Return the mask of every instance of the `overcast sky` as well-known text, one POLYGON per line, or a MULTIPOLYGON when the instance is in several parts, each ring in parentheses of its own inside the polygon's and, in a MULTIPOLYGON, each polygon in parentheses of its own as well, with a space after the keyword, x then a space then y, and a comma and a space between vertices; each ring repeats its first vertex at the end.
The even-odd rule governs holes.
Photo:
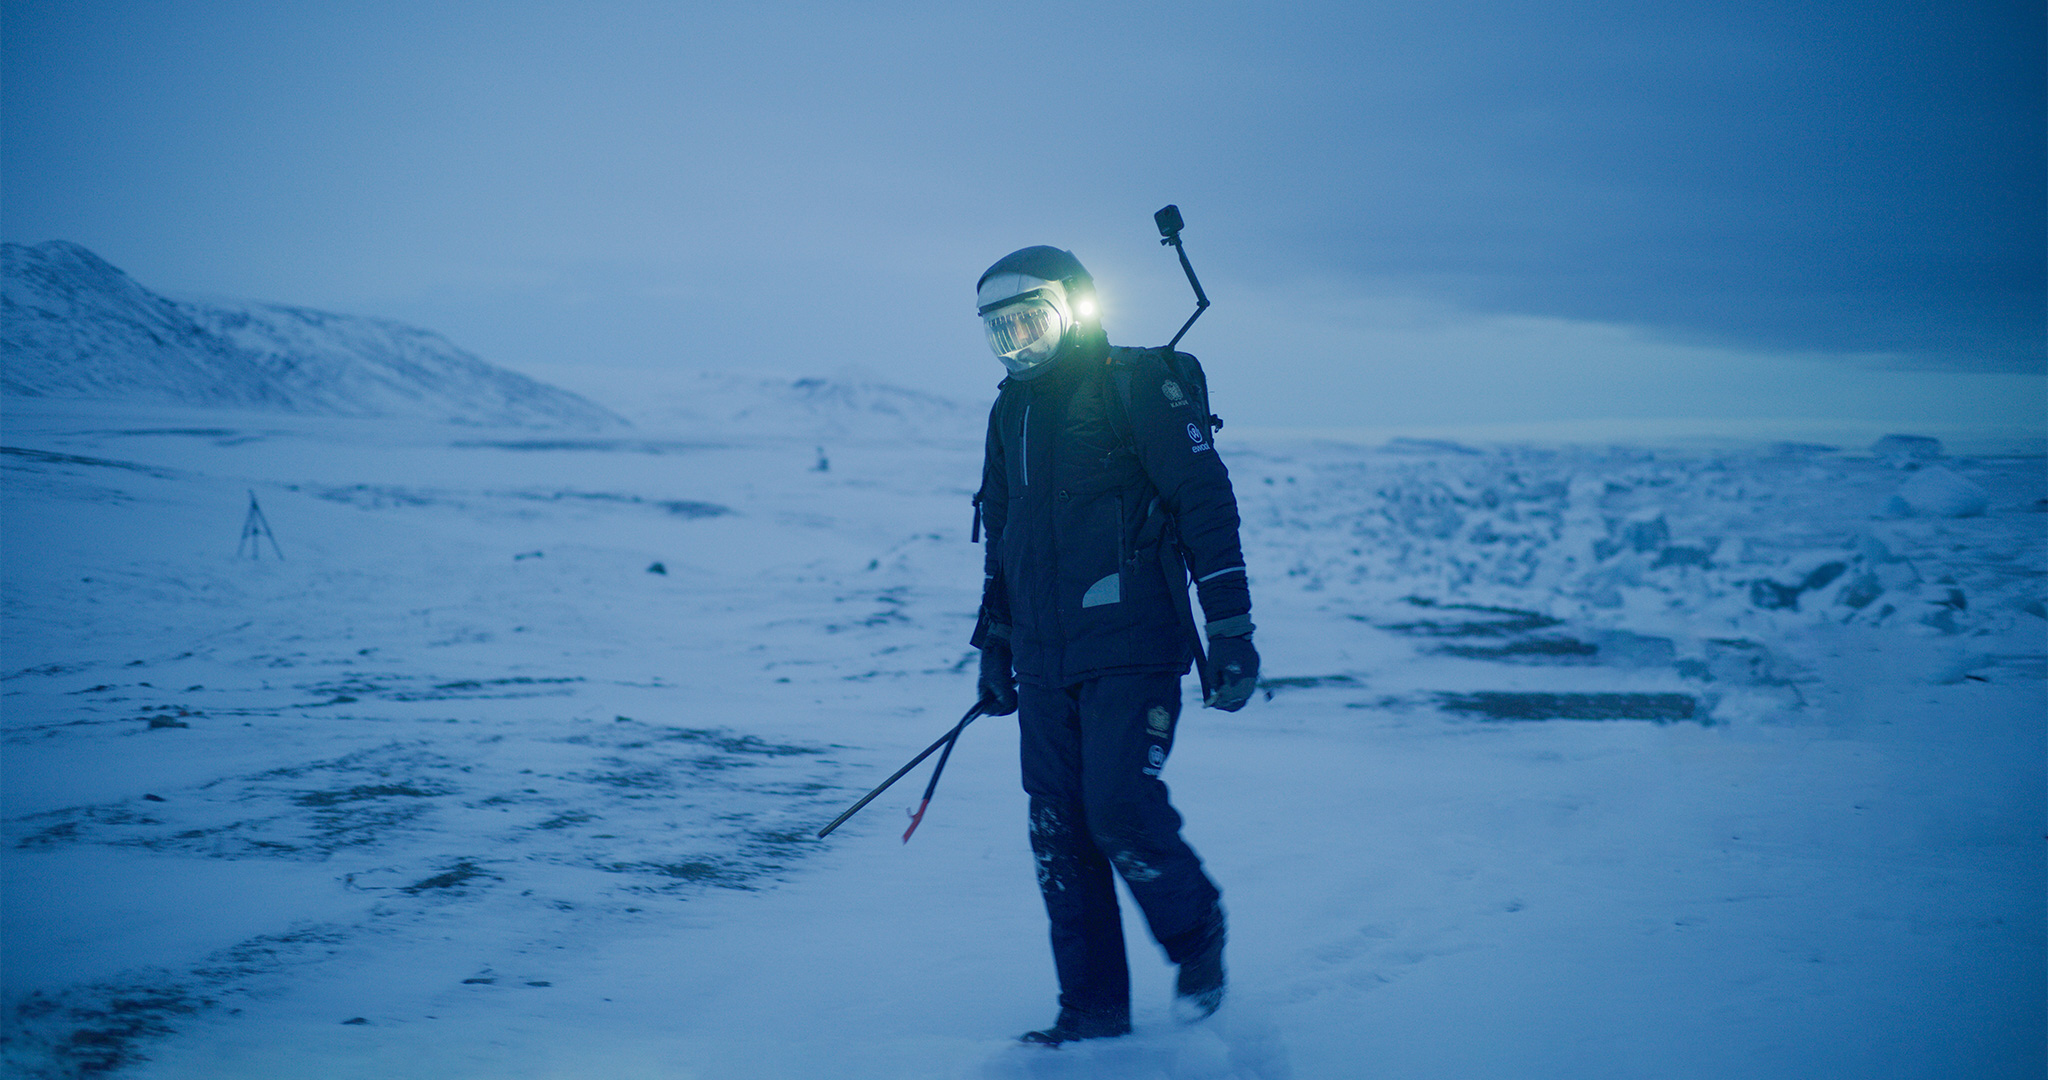
POLYGON ((1388 425, 1579 418, 1927 416, 2046 427, 2048 112, 2040 2, 1436 2, 1384 5, 384 3, 0 1, 0 232, 8 241, 76 240, 159 292, 242 297, 407 319, 511 368, 574 364, 828 372, 847 366, 965 400, 986 400, 1001 370, 982 344, 971 297, 979 271, 1011 249, 1041 242, 1072 249, 1099 278, 1114 341, 1163 343, 1193 304, 1150 214, 1168 201, 1184 209, 1188 250, 1215 304, 1186 340, 1251 424, 1388 425))

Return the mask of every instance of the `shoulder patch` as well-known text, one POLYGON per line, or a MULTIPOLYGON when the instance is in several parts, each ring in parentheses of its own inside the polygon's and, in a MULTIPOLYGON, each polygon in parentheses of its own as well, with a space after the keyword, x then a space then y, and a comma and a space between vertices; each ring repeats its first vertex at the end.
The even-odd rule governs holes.
POLYGON ((1186 404, 1187 399, 1184 391, 1177 382, 1169 378, 1163 381, 1161 388, 1164 397, 1171 405, 1178 406, 1186 404))

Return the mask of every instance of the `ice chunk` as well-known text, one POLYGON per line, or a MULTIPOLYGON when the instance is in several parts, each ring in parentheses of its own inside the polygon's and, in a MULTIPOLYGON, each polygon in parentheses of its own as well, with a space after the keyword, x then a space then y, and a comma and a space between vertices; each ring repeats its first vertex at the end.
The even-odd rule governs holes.
POLYGON ((1982 515, 1988 507, 1988 494, 1982 487, 1946 468, 1939 466, 1930 466, 1917 471, 1903 483, 1886 504, 1886 513, 1900 517, 1913 516, 1958 518, 1982 515))
POLYGON ((1791 441, 1780 441, 1769 444, 1765 452, 1771 457, 1806 457, 1837 452, 1838 447, 1823 444, 1791 441))
POLYGON ((1648 552, 1657 550, 1669 542, 1670 535, 1668 525, 1662 513, 1650 512, 1640 512, 1630 517, 1622 526, 1622 538, 1633 551, 1648 552))
POLYGON ((1773 685, 1784 681, 1779 662, 1765 645, 1746 639, 1709 639, 1704 644, 1706 669, 1710 680, 1746 685, 1773 685))
POLYGON ((1391 439, 1381 447, 1381 452, 1396 454, 1447 454, 1467 456, 1482 456, 1484 451, 1449 440, 1399 436, 1391 439))
POLYGON ((1709 549, 1704 546, 1682 545, 1673 545, 1663 549, 1652 566, 1652 570, 1672 566, 1696 566, 1704 568, 1711 566, 1709 549))
POLYGON ((1876 600, 1885 590, 1883 584, 1875 573, 1865 571, 1854 578, 1838 592, 1836 599, 1838 603, 1860 610, 1876 600))
POLYGON ((1854 538, 1849 545, 1862 559, 1871 564, 1886 564, 1899 561, 1899 557, 1894 555, 1882 539, 1868 533, 1863 533, 1854 538))
POLYGON ((1932 437, 1900 434, 1890 434, 1880 438, 1871 447, 1872 453, 1882 458, 1892 458, 1912 460, 1931 460, 1941 457, 1943 448, 1940 440, 1932 437))
POLYGON ((1847 568, 1845 563, 1838 561, 1830 561, 1814 568, 1803 580, 1800 586, 1801 591, 1815 590, 1824 587, 1838 578, 1847 568))
POLYGON ((1789 586, 1765 578, 1750 581, 1750 597, 1752 605, 1763 610, 1797 610, 1800 590, 1797 586, 1789 586))

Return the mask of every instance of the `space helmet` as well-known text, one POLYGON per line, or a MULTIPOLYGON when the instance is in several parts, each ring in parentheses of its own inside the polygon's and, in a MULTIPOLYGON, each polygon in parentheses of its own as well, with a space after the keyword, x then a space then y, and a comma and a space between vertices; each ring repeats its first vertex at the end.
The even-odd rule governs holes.
POLYGON ((1098 325, 1093 279, 1071 252, 1047 246, 1033 246, 1009 254, 990 267, 977 282, 977 304, 990 347, 1014 378, 1028 380, 1046 372, 1069 344, 1077 341, 1098 325))

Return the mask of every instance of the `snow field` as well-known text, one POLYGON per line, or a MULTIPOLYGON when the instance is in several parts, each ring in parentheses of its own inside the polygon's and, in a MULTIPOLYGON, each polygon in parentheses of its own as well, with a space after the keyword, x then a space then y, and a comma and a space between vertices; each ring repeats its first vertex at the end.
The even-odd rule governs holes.
POLYGON ((9 402, 5 498, 4 987, 8 1065, 26 1075, 74 1075, 102 1064, 136 1077, 1037 1077, 2024 1076, 2041 1073, 2044 1011, 2044 489, 2038 458, 1942 461, 1986 498, 1974 517, 1889 517, 1888 501, 1926 463, 1793 448, 1651 451, 1223 441, 1241 498, 1270 696, 1233 715, 1188 707, 1166 777, 1232 914, 1232 999, 1211 1025, 1178 1030, 1165 1015, 1172 977, 1127 904, 1138 1034, 1049 1053, 1007 1044, 1052 1017, 1055 990, 1025 836, 1011 722, 990 717, 969 728, 914 844, 897 843, 923 767, 821 844, 810 834, 950 725, 970 699, 979 553, 965 541, 979 442, 903 439, 900 401, 819 389, 780 427, 747 388, 719 383, 688 407, 750 423, 591 436, 232 413, 9 402), (1684 700, 1692 720, 1517 718, 1552 707, 1640 708, 1684 700), (254 489, 287 557, 231 558, 254 489), (1510 713, 1446 709, 1485 693, 1510 713))

